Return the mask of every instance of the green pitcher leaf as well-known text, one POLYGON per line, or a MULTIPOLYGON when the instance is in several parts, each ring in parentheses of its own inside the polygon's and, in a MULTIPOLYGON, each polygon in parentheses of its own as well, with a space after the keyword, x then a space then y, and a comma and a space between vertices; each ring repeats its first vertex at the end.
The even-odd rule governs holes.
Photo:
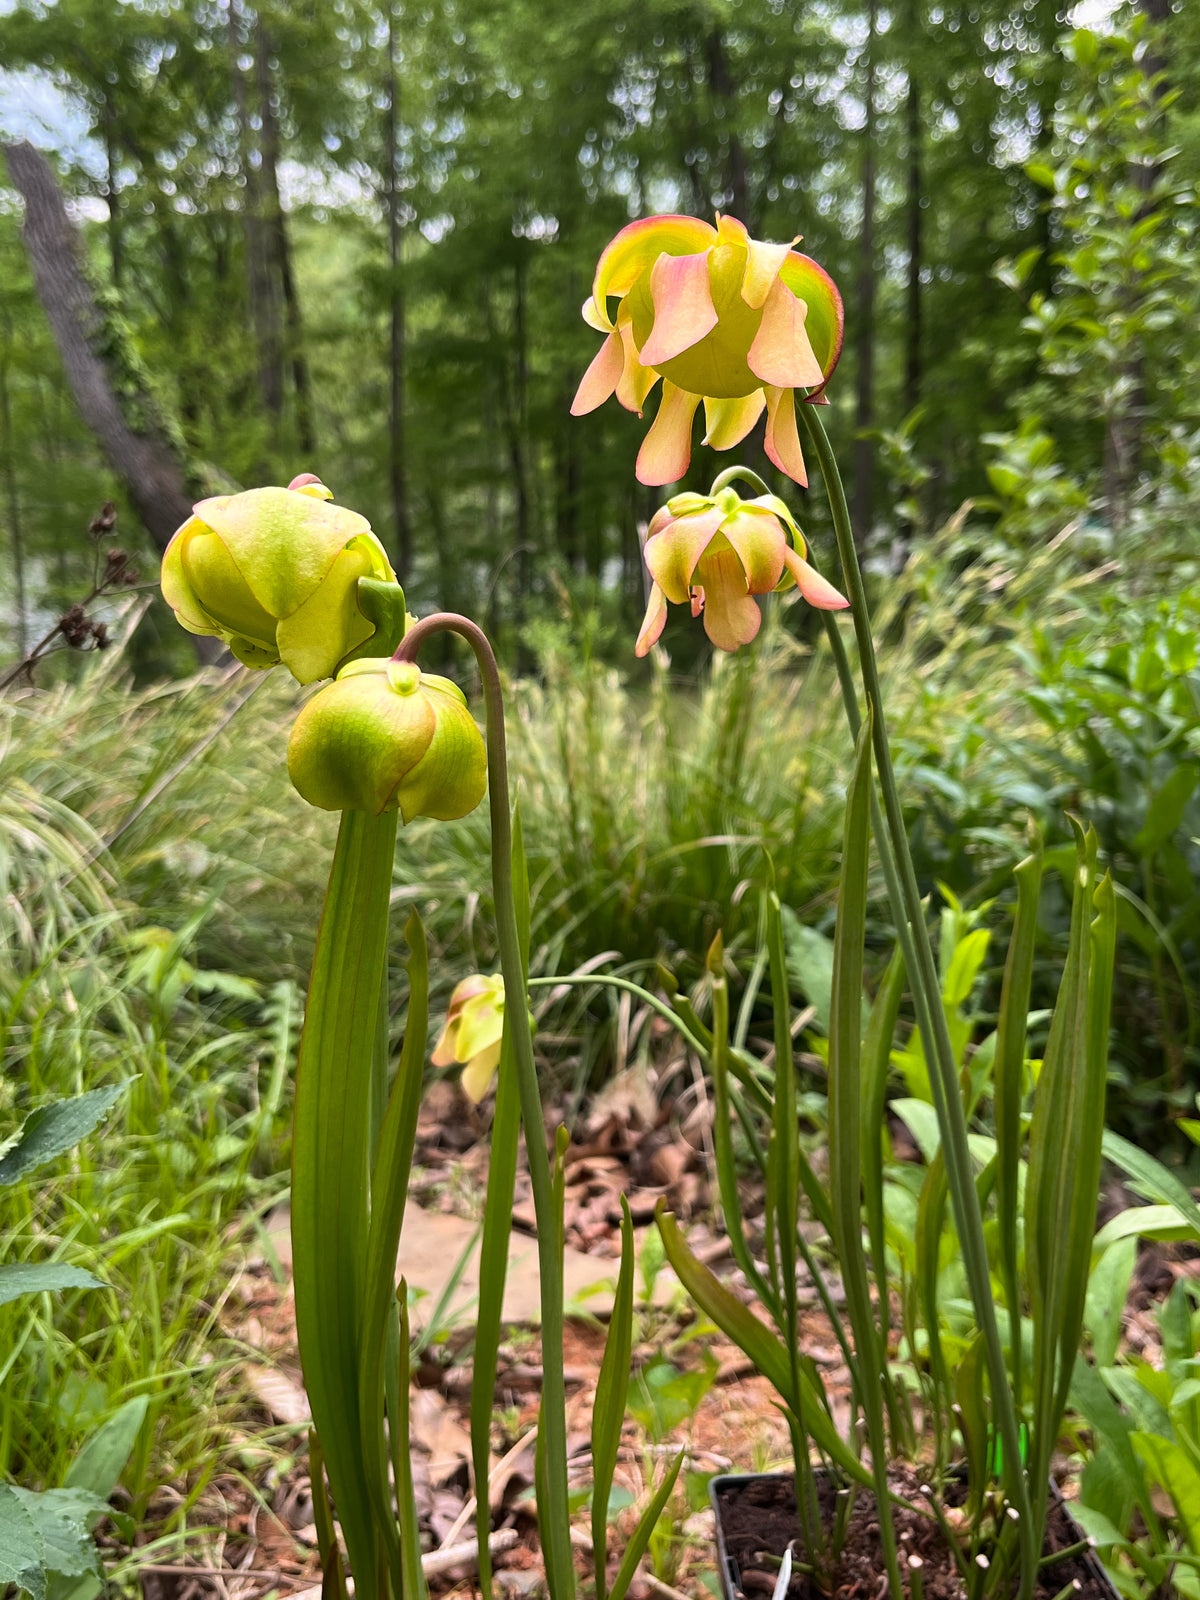
POLYGON ((606 1586, 607 1534, 609 1498, 622 1434, 631 1366, 635 1251, 632 1221, 627 1199, 621 1195, 622 1252, 616 1292, 593 1405, 591 1437, 593 1472, 591 1523, 597 1600, 605 1600, 606 1586))

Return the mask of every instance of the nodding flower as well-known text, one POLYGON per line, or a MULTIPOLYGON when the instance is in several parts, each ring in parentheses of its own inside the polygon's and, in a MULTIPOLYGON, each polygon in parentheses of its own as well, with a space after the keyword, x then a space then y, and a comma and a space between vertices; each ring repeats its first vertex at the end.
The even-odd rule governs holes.
POLYGON ((693 614, 702 614, 706 632, 713 645, 730 652, 751 641, 759 631, 762 613, 752 596, 795 585, 810 604, 820 609, 843 609, 849 602, 805 560, 806 542, 783 500, 769 494, 743 501, 732 488, 723 488, 714 496, 685 493, 673 498, 655 514, 649 525, 642 555, 654 583, 634 653, 644 657, 660 636, 666 619, 667 603, 691 603, 693 614))
POLYGON ((386 554, 365 517, 331 503, 331 491, 307 473, 287 488, 266 487, 203 500, 172 538, 162 561, 161 588, 182 627, 195 634, 217 636, 247 667, 267 668, 282 662, 302 685, 333 675, 345 660, 374 636, 376 626, 357 606, 357 585, 360 577, 396 582, 386 554))
POLYGON ((443 1067, 458 1063, 463 1064, 461 1083, 464 1093, 476 1105, 486 1093, 498 1066, 503 1035, 505 996, 503 976, 474 974, 462 979, 452 993, 445 1025, 431 1059, 434 1066, 443 1067))
POLYGON ((787 244, 770 244, 750 239, 742 223, 718 213, 715 227, 691 216, 656 216, 626 226, 603 251, 583 317, 607 338, 581 381, 571 409, 576 416, 592 411, 614 393, 622 405, 641 416, 645 400, 661 376, 664 383, 657 413, 638 455, 638 480, 653 487, 680 481, 689 466, 694 412, 703 400, 706 425, 703 443, 721 451, 741 443, 766 410, 765 449, 773 464, 801 485, 808 484, 795 415, 796 392, 810 403, 820 403, 842 349, 844 315, 839 291, 822 267, 787 244))

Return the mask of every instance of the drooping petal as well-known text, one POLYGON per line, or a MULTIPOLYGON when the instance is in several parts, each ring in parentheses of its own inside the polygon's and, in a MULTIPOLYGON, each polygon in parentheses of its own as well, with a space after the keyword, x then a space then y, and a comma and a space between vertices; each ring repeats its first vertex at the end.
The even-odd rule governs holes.
POLYGON ((607 338, 585 372, 571 406, 571 415, 576 416, 587 414, 600 406, 614 393, 622 376, 625 358, 623 344, 619 333, 613 332, 607 338))
POLYGON ((803 555, 806 547, 801 531, 790 509, 782 498, 773 494, 765 494, 744 502, 745 504, 755 506, 767 511, 778 517, 791 531, 796 547, 803 555))
POLYGON ((702 586, 694 586, 691 591, 691 614, 694 619, 702 614, 704 607, 705 594, 702 586))
POLYGON ((717 325, 718 314, 713 303, 709 277, 709 259, 707 251, 698 254, 677 256, 664 253, 654 263, 649 280, 654 310, 653 327, 640 352, 640 359, 645 366, 658 367, 695 345, 717 325))
POLYGON ((744 508, 722 524, 721 533, 735 551, 743 568, 750 594, 771 592, 778 583, 783 571, 787 540, 781 523, 770 513, 752 511, 744 508))
POLYGON ((768 386, 765 391, 768 413, 768 421, 764 443, 767 455, 778 468, 802 486, 807 487, 807 476, 798 435, 794 406, 794 393, 793 389, 768 386))
POLYGON ((809 403, 823 403, 823 391, 836 366, 842 350, 844 327, 844 309, 840 294, 830 275, 812 259, 797 252, 791 252, 780 271, 780 279, 807 308, 805 326, 812 347, 823 373, 823 381, 819 389, 808 396, 809 403))
POLYGON ((784 552, 784 564, 793 577, 800 592, 808 603, 818 609, 838 610, 848 608, 849 602, 843 595, 796 552, 789 547, 784 552))
POLYGON ((687 601, 692 579, 698 564, 722 524, 724 513, 719 507, 709 511, 675 520, 667 527, 648 540, 643 553, 646 565, 653 579, 671 602, 681 604, 687 601))
POLYGON ((745 576, 739 558, 731 548, 708 558, 704 564, 704 626, 709 639, 718 648, 731 652, 750 642, 757 634, 761 625, 761 614, 757 605, 748 593, 745 576))
POLYGON ((501 1052, 501 1040, 496 1040, 493 1044, 472 1057, 465 1066, 460 1081, 463 1092, 472 1103, 478 1105, 484 1097, 497 1070, 501 1052))
POLYGON ((641 416, 646 398, 660 376, 652 367, 644 366, 639 357, 633 333, 632 322, 627 306, 623 303, 617 319, 617 330, 622 341, 623 357, 623 366, 616 390, 618 401, 624 408, 641 416))
POLYGON ((757 390, 752 395, 730 400, 705 397, 706 432, 702 443, 718 450, 727 450, 739 444, 755 426, 765 406, 765 396, 762 390, 757 390))
POLYGON ((636 478, 645 485, 654 487, 676 482, 686 473, 690 461, 692 424, 700 397, 664 380, 662 396, 655 419, 641 446, 635 467, 636 478))
POLYGON ((800 240, 798 236, 787 244, 774 244, 748 239, 748 257, 741 292, 742 298, 749 307, 756 309, 763 305, 779 275, 780 271, 792 248, 800 240))
POLYGON ((593 285, 593 303, 597 316, 607 317, 607 297, 625 295, 640 275, 651 267, 658 256, 665 251, 674 255, 692 254, 706 249, 717 239, 716 230, 700 219, 676 214, 667 214, 633 222, 620 231, 605 249, 598 263, 593 285))
POLYGON ((823 383, 825 375, 812 347, 805 326, 807 308, 782 281, 777 279, 772 286, 764 304, 762 320, 748 353, 747 362, 752 372, 766 383, 780 388, 813 387, 823 383))
POLYGON ((582 310, 583 321, 598 332, 607 333, 612 332, 613 324, 606 312, 602 315, 597 309, 593 302, 590 298, 583 303, 582 310))
POLYGON ((660 637, 666 620, 667 608, 665 597, 657 585, 652 585, 646 612, 635 646, 635 655, 640 658, 645 656, 660 637))

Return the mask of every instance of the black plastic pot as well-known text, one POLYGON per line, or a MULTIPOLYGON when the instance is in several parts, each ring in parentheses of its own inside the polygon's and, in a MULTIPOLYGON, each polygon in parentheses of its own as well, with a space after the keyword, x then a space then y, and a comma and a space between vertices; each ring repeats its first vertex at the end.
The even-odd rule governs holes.
MULTIPOLYGON (((736 1560, 729 1553, 722 1510, 722 1492, 758 1483, 782 1483, 788 1485, 790 1491, 794 1481, 791 1473, 769 1474, 720 1474, 710 1479, 709 1494, 714 1513, 718 1573, 724 1600, 747 1600, 742 1585, 742 1576, 736 1560)), ((1096 1592, 1107 1600, 1122 1600, 1120 1595, 1103 1564, 1093 1551, 1089 1551, 1083 1558, 1097 1587, 1096 1592)), ((1056 1485, 1051 1483, 1052 1498, 1069 1509, 1056 1485)), ((774 1553, 782 1557, 783 1550, 774 1553)))

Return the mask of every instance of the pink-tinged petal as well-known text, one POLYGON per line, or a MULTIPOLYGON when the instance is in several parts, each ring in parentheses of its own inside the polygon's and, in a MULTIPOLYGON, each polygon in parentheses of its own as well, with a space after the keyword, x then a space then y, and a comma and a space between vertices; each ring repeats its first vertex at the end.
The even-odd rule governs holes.
POLYGON ((725 514, 718 508, 710 511, 672 521, 671 525, 648 539, 643 555, 648 570, 669 601, 681 604, 686 602, 697 565, 721 526, 725 514))
POLYGON ((717 212, 716 217, 717 231, 721 245, 734 247, 744 247, 748 249, 751 243, 746 227, 741 221, 730 215, 717 212))
POLYGON ((738 556, 744 571, 749 592, 753 594, 771 592, 779 582, 783 571, 785 550, 789 549, 783 527, 773 514, 744 509, 725 521, 720 530, 738 556))
POLYGON ((719 319, 712 299, 707 252, 684 256, 660 255, 652 268, 650 286, 654 309, 654 327, 638 355, 644 365, 657 368, 695 345, 715 327, 719 319))
POLYGON ((614 393, 621 378, 624 365, 624 350, 620 335, 614 332, 605 341, 584 374, 571 406, 571 415, 578 416, 589 413, 597 408, 614 393))
POLYGON ((679 481, 685 474, 690 463, 692 423, 700 397, 664 380, 662 395, 656 417, 639 451, 635 471, 637 479, 646 486, 656 487, 679 481))
POLYGON ((635 655, 640 658, 645 656, 661 636, 667 615, 667 606, 665 598, 658 586, 654 585, 651 590, 646 612, 635 646, 635 655))
POLYGON ((755 601, 748 594, 744 572, 735 551, 729 549, 707 559, 704 564, 704 626, 709 639, 717 647, 730 653, 750 642, 757 634, 761 625, 761 614, 755 601))
POLYGON ((754 310, 764 304, 794 244, 800 241, 796 237, 787 244, 773 244, 752 240, 748 240, 748 257, 741 292, 742 300, 754 310))
POLYGON ((720 451, 733 448, 747 436, 756 424, 765 406, 765 396, 760 389, 748 396, 731 399, 716 399, 705 397, 706 432, 702 443, 720 451))
POLYGON ((623 353, 623 366, 616 390, 618 401, 626 409, 642 417, 645 400, 659 377, 652 367, 644 366, 640 361, 634 338, 630 315, 623 304, 618 316, 617 329, 621 340, 623 353))
POLYGON ((783 389, 767 386, 766 391, 768 422, 764 442, 766 453, 776 467, 802 486, 807 487, 807 477, 798 435, 794 406, 794 391, 789 388, 783 389))
POLYGON ((645 537, 642 542, 644 548, 649 539, 660 533, 674 521, 674 515, 668 502, 658 508, 652 517, 647 527, 645 537))
POLYGON ((796 547, 803 555, 806 547, 801 531, 790 509, 782 498, 773 494, 766 494, 746 501, 746 505, 756 507, 769 512, 780 519, 791 531, 796 547))
POLYGON ((692 617, 697 619, 702 613, 704 608, 705 594, 703 587, 699 586, 693 586, 690 596, 692 617))
POLYGON ((823 403, 823 391, 836 366, 842 350, 844 330, 844 309, 839 291, 828 273, 810 258, 792 251, 781 270, 780 279, 807 308, 805 326, 810 343, 823 372, 822 388, 808 396, 809 403, 823 403))
POLYGON ((607 297, 626 295, 640 275, 649 269, 660 254, 685 255, 705 250, 717 240, 716 230, 699 219, 681 215, 668 214, 640 220, 628 225, 617 234, 603 252, 598 263, 593 285, 593 304, 597 316, 607 317, 607 297))
POLYGON ((827 610, 846 609, 849 604, 848 600, 796 552, 789 547, 784 554, 784 564, 793 577, 800 592, 808 603, 818 609, 827 610))
POLYGON ((747 362, 752 372, 766 384, 782 388, 806 388, 822 384, 825 377, 805 329, 806 308, 780 280, 776 280, 766 299, 761 322, 748 353, 747 362))

